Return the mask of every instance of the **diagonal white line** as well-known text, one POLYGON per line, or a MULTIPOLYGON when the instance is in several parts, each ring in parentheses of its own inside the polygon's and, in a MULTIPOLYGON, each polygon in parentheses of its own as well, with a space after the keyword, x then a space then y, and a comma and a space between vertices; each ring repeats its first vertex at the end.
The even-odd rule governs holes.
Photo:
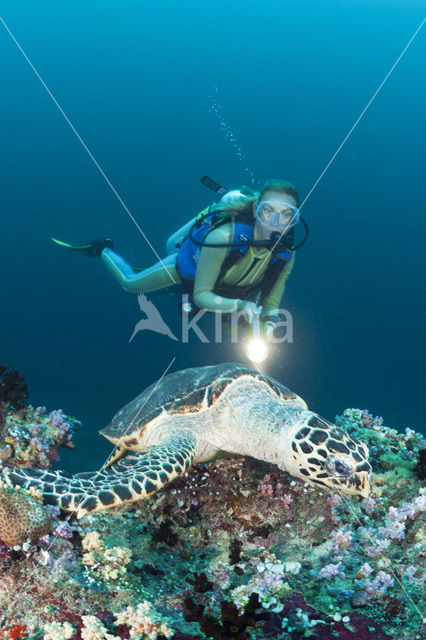
MULTIPOLYGON (((384 562, 388 570, 392 575, 402 591, 403 591, 406 597, 409 601, 418 614, 421 620, 423 619, 423 614, 406 590, 397 576, 392 567, 388 558, 379 550, 378 554, 384 562)), ((352 507, 351 503, 341 491, 337 487, 336 490, 339 494, 342 500, 346 505, 348 509, 352 514, 364 531, 365 534, 373 546, 377 546, 375 541, 366 530, 365 527, 357 515, 352 507)), ((322 462, 321 465, 325 472, 327 472, 322 462)))
MULTIPOLYGON (((370 106, 413 41, 425 23, 426 19, 425 17, 412 36, 371 98, 329 161, 326 166, 317 179, 300 206, 300 211, 331 165, 370 106)), ((413 607, 419 615, 420 619, 423 619, 423 614, 412 599, 393 570, 390 561, 379 550, 379 554, 387 568, 413 607)), ((363 529, 364 527, 362 523, 353 509, 350 502, 337 486, 335 489, 339 494, 342 500, 363 529)), ((366 534, 373 546, 375 546, 375 541, 366 531, 366 534)), ((283 234, 282 234, 275 244, 272 250, 276 248, 283 234)), ((261 266, 261 264, 255 274, 252 275, 252 281, 261 266)), ((326 473, 328 473, 323 464, 321 465, 326 473)), ((259 373, 263 376, 262 372, 256 367, 259 373)))
MULTIPOLYGON (((401 582, 393 570, 387 558, 379 550, 379 554, 396 581, 410 602, 421 618, 423 617, 419 609, 405 589, 401 582)), ((353 509, 350 502, 337 486, 334 490, 337 492, 361 527, 364 528, 363 524, 353 509)), ((174 357, 153 389, 147 400, 148 401, 152 394, 156 389, 173 363, 175 359, 174 357)), ((32 572, 27 578, 27 579, 14 600, 11 605, 12 609, 18 597, 23 591, 33 574, 32 572)), ((79 505, 75 508, 65 520, 67 522, 77 510, 79 505)), ((374 540, 368 533, 366 534, 373 546, 376 544, 374 540)), ((254 365, 258 372, 263 378, 265 377, 263 373, 256 365, 254 365)), ((50 544, 47 550, 49 550, 58 536, 56 535, 50 544)), ((0 617, 0 622, 6 623, 6 617, 5 613, 1 619, 0 617)), ((139 411, 132 422, 132 424, 141 411, 139 411)), ((323 469, 327 473, 324 465, 322 464, 323 469)))
MULTIPOLYGON (((139 410, 129 426, 126 430, 126 434, 140 413, 167 373, 177 357, 173 357, 173 358, 160 378, 155 385, 145 402, 139 410)), ((27 577, 24 583, 20 588, 16 596, 11 603, 8 611, 8 615, 13 612, 13 608, 19 597, 23 592, 34 573, 33 570, 27 577)), ((84 500, 84 496, 77 505, 74 510, 70 512, 68 516, 60 522, 68 522, 73 515, 77 512, 80 505, 84 500)), ((6 613, 0 614, 0 624, 6 624, 7 620, 6 613)), ((56 533, 45 552, 48 552, 58 537, 56 533)), ((98 470, 97 475, 101 472, 102 468, 98 470)), ((116 451, 117 447, 114 447, 113 453, 116 451)), ((112 454, 110 454, 107 459, 108 460, 112 454)), ((96 475, 92 480, 96 480, 96 475)), ((29 556, 34 555, 34 554, 29 554, 29 556)))
POLYGON ((379 86, 376 90, 371 98, 337 149, 312 187, 303 201, 300 208, 302 208, 307 201, 314 190, 327 171, 356 127, 380 91, 403 56, 419 32, 426 20, 426 17, 421 23, 404 48, 379 86))
MULTIPOLYGON (((346 135, 329 161, 317 179, 300 206, 299 209, 301 211, 307 201, 322 179, 329 168, 336 158, 347 141, 386 82, 404 55, 423 26, 426 20, 426 18, 424 18, 388 72, 362 111, 349 131, 346 135)), ((256 267, 258 268, 253 272, 250 283, 255 278, 268 256, 256 267)), ((280 235, 280 236, 272 248, 271 253, 275 250, 285 232, 280 235)))
MULTIPOLYGON (((393 570, 387 557, 379 550, 379 554, 387 568, 393 576, 400 588, 404 593, 409 601, 420 616, 420 619, 423 619, 423 614, 412 599, 393 570)), ((352 506, 350 501, 343 493, 337 485, 334 489, 340 496, 342 500, 346 505, 348 509, 361 527, 365 530, 365 528, 352 506)), ((252 363, 253 365, 264 380, 267 385, 268 383, 264 375, 255 363, 252 363)), ((365 532, 366 536, 371 542, 372 546, 377 546, 374 540, 366 530, 365 532)), ((320 461, 321 466, 324 472, 327 473, 329 478, 331 477, 326 469, 324 464, 320 461)), ((280 399, 280 404, 282 404, 283 409, 286 409, 284 405, 280 399)))
MULTIPOLYGON (((157 382, 145 401, 138 411, 133 419, 126 429, 123 435, 125 436, 133 425, 136 420, 152 395, 158 387, 176 359, 174 356, 173 358, 164 372, 157 382)), ((113 455, 117 449, 116 445, 109 457, 113 455)))
POLYGON ((68 117, 48 87, 14 35, 0 15, 0 21, 3 25, 9 34, 19 50, 31 68, 62 115, 87 153, 106 182, 114 194, 149 246, 155 255, 161 263, 171 278, 172 282, 176 284, 175 280, 165 264, 140 226, 105 173, 68 117))

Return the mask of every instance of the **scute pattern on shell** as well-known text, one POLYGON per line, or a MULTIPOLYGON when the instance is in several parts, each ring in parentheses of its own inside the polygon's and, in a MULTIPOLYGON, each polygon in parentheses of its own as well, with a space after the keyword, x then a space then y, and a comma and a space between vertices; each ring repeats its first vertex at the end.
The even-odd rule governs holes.
POLYGON ((190 368, 169 374, 162 380, 154 383, 121 409, 104 429, 100 430, 100 434, 116 443, 125 444, 123 437, 130 438, 132 433, 140 431, 143 426, 154 419, 164 411, 171 415, 183 414, 196 412, 215 403, 229 383, 243 375, 251 375, 267 383, 280 396, 283 401, 296 400, 303 402, 298 396, 276 381, 269 377, 256 372, 250 367, 242 364, 232 363, 223 363, 200 368, 190 368))
POLYGON ((22 490, 2 485, 0 488, 0 539, 11 546, 20 545, 24 543, 28 538, 35 539, 39 538, 48 533, 51 527, 51 522, 46 511, 40 503, 22 490))

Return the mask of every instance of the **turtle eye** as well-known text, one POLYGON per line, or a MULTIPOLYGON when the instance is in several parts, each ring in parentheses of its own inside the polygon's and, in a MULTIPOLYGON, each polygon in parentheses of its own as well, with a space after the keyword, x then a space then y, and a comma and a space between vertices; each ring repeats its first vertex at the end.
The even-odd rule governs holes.
POLYGON ((352 467, 345 462, 333 456, 329 456, 325 462, 325 466, 327 470, 331 476, 344 477, 349 477, 353 475, 353 471, 352 467))
POLYGON ((336 461, 335 465, 335 469, 338 474, 341 475, 348 475, 348 468, 346 465, 339 461, 336 461))

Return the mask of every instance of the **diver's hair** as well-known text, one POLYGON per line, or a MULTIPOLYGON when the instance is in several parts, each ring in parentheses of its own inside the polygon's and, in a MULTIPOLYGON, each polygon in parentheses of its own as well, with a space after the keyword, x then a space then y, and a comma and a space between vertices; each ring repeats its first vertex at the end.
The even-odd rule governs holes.
POLYGON ((263 185, 259 194, 258 201, 259 201, 264 197, 266 192, 273 191, 289 195, 293 197, 296 202, 296 206, 299 207, 300 205, 300 200, 298 192, 295 186, 289 182, 283 180, 277 179, 271 179, 266 181, 263 185))
POLYGON ((268 191, 273 191, 289 195, 295 199, 297 208, 300 203, 299 195, 294 185, 286 181, 278 179, 270 179, 263 184, 260 191, 253 191, 250 187, 242 186, 239 190, 245 197, 238 195, 228 197, 226 201, 222 203, 221 201, 217 202, 215 206, 215 211, 222 214, 234 217, 243 217, 253 218, 253 205, 261 200, 268 191))
POLYGON ((253 216, 253 203, 255 203, 258 197, 259 193, 252 190, 244 186, 239 189, 245 198, 240 195, 228 196, 225 202, 219 200, 215 205, 215 212, 233 217, 238 217, 242 216, 252 218, 253 216))

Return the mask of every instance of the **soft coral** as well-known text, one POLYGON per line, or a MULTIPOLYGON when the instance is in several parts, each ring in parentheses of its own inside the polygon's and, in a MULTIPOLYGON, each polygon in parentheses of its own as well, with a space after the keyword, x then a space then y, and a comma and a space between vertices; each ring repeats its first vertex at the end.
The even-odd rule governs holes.
POLYGON ((7 365, 0 365, 0 402, 4 402, 9 404, 15 409, 22 409, 26 398, 28 394, 28 390, 27 385, 23 382, 25 377, 15 369, 7 371, 7 365))
POLYGON ((0 638, 3 640, 22 640, 28 638, 27 633, 25 625, 19 625, 15 624, 10 628, 0 632, 0 638))

